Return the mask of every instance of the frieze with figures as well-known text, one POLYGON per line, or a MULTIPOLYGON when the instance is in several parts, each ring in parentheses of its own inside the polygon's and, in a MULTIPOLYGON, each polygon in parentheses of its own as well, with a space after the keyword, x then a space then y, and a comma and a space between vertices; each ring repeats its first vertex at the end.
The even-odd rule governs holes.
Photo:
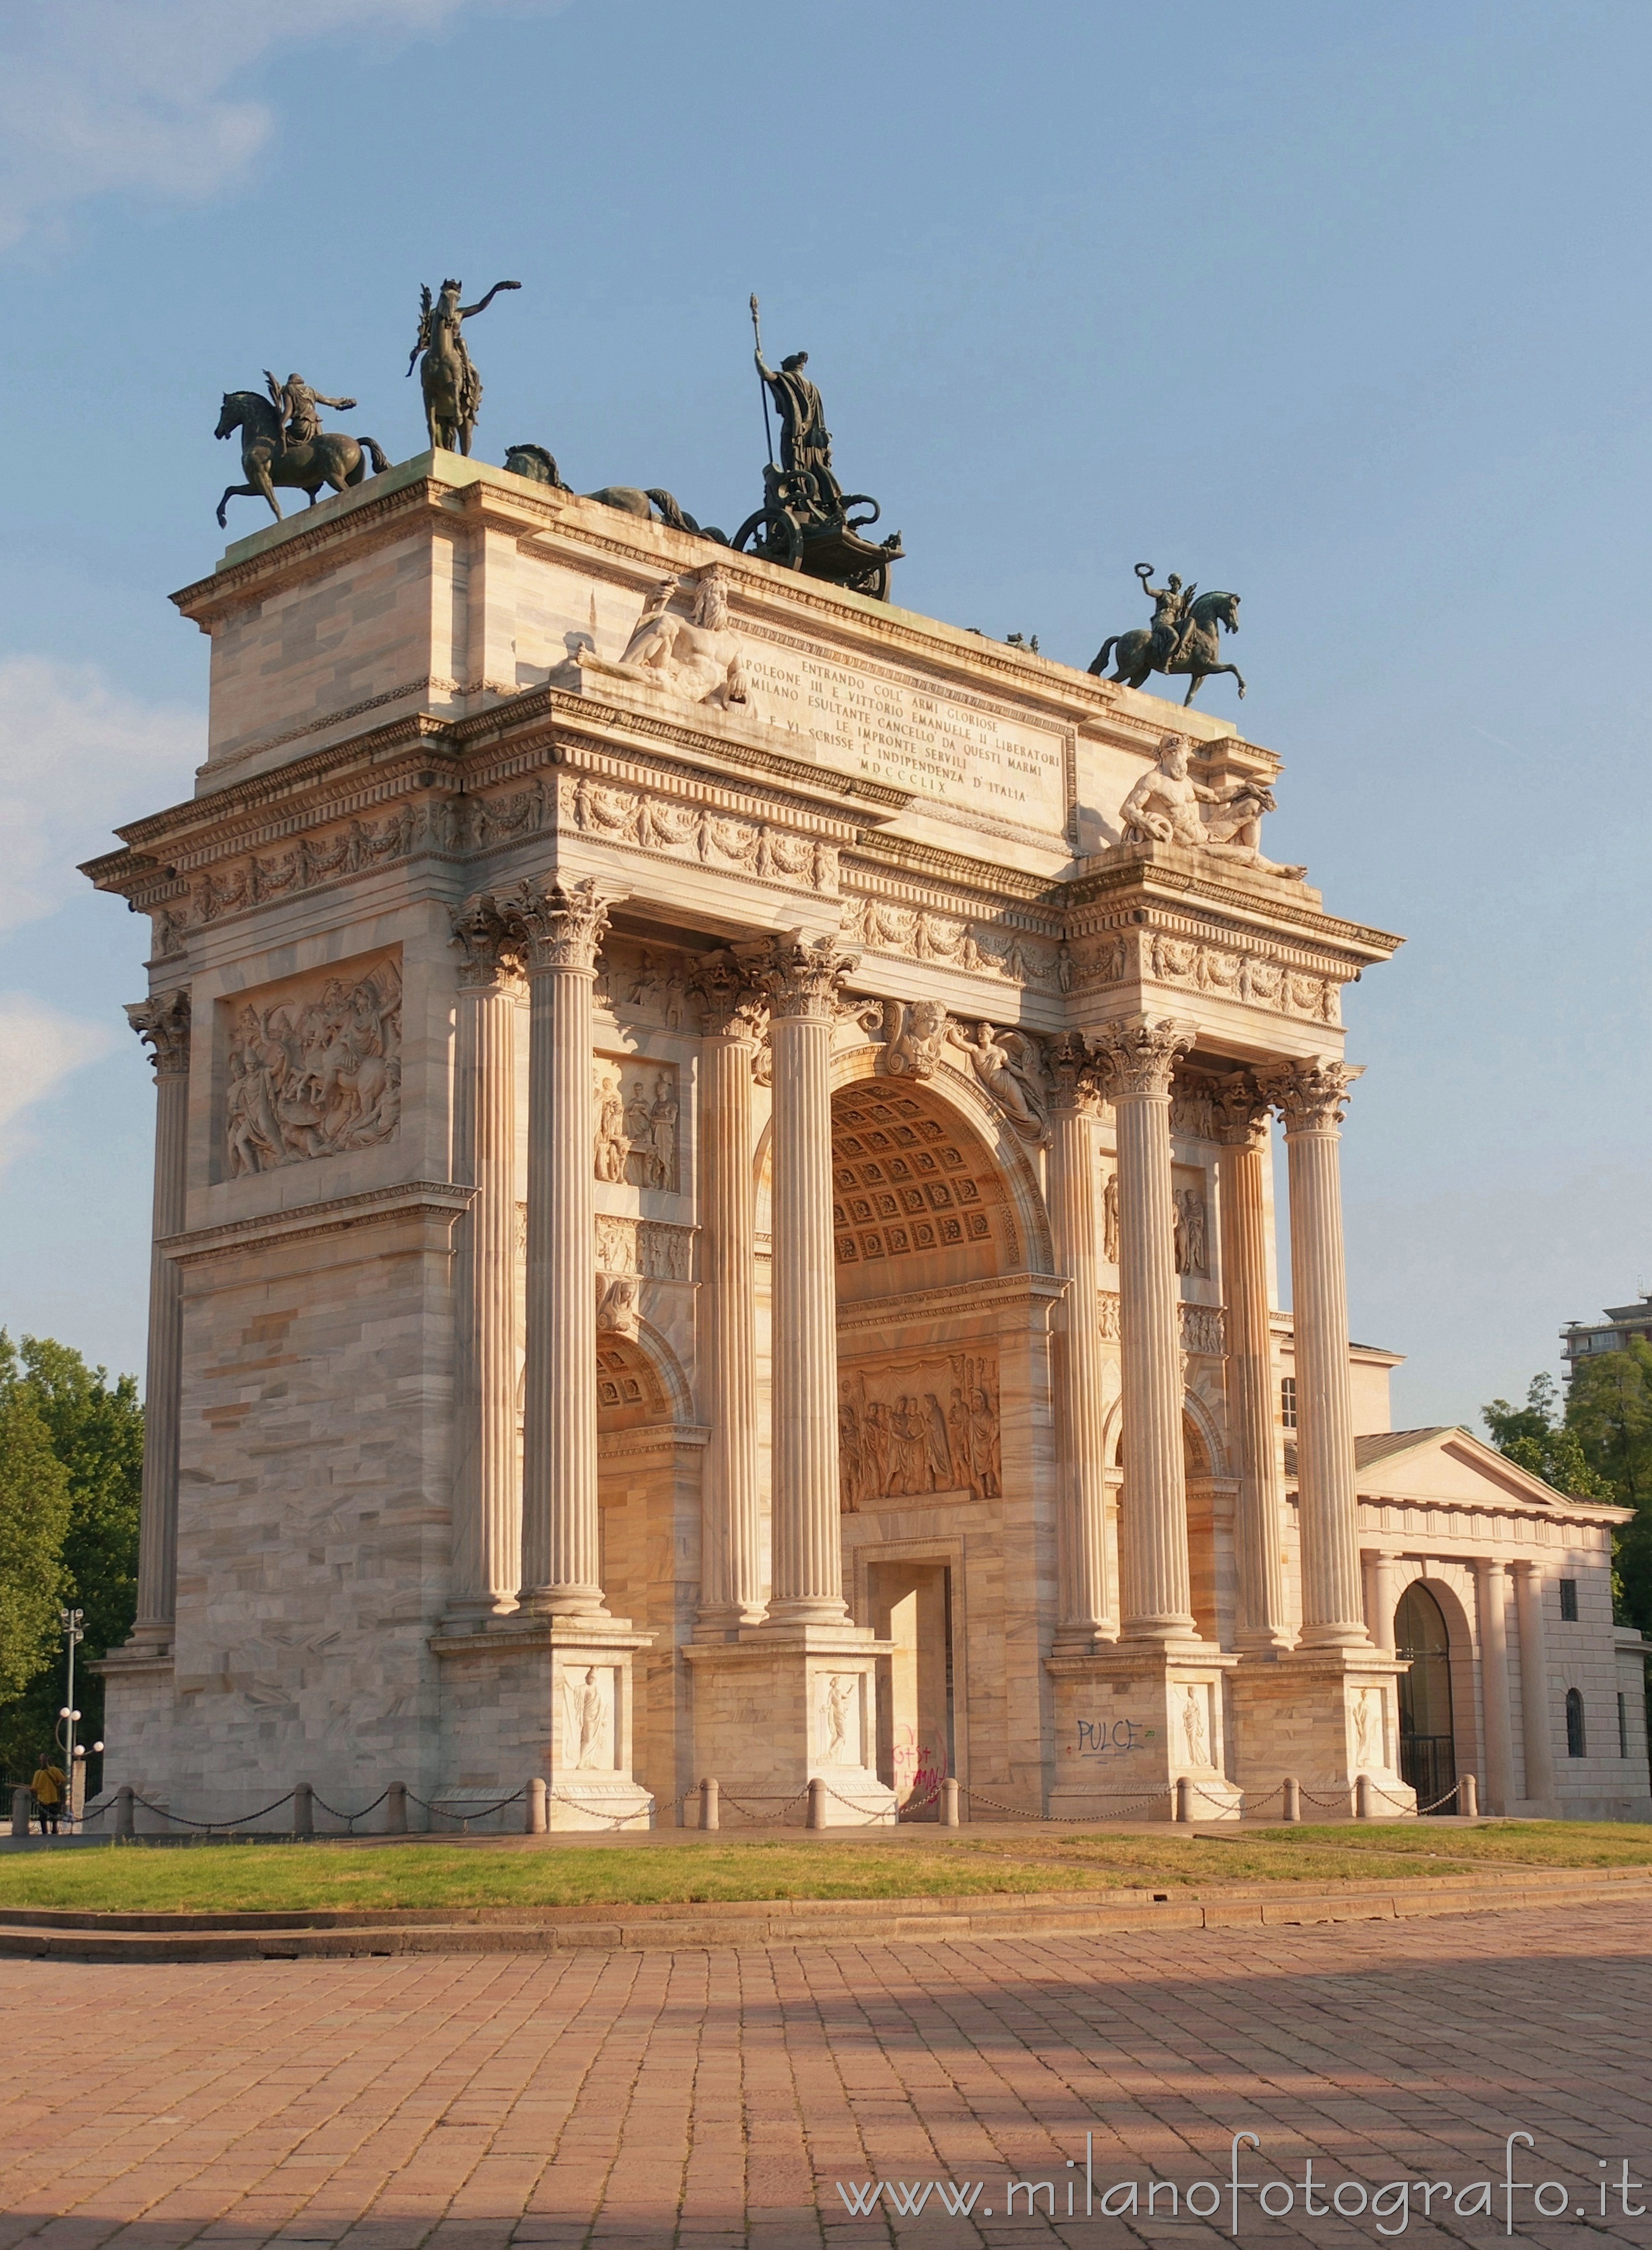
POLYGON ((877 1501, 968 1490, 977 1501, 998 1497, 1002 1488, 997 1362, 990 1356, 956 1354, 892 1370, 881 1365, 872 1380, 862 1369, 844 1373, 840 1380, 839 1437, 840 1502, 843 1512, 854 1513, 877 1501))
POLYGON ((1072 988, 1082 991, 1137 980, 1153 982, 1331 1025, 1340 1025, 1340 980, 1296 967, 1272 949, 1224 945, 1158 931, 1141 931, 1079 942, 1072 952, 1072 988))
POLYGON ((246 996, 219 1003, 228 1019, 222 1177, 230 1178, 383 1143, 397 1134, 400 1117, 402 977, 398 953, 391 953, 348 974, 330 968, 270 989, 266 997, 246 996))
POLYGON ((1041 939, 1013 927, 982 922, 923 908, 908 908, 879 897, 861 896, 847 900, 843 917, 843 942, 883 956, 952 966, 968 973, 996 976, 1013 984, 1064 990, 1064 949, 1054 940, 1041 939))
POLYGON ((564 787, 564 809, 579 832, 646 849, 683 853, 702 866, 734 865, 759 880, 781 880, 822 893, 834 892, 839 880, 837 847, 823 839, 793 832, 766 821, 717 812, 708 805, 657 796, 628 785, 600 783, 584 774, 564 787))
POLYGON ((676 1065, 633 1057, 598 1054, 593 1062, 594 1170, 598 1180, 674 1193, 679 1191, 681 1098, 676 1065))
MULTIPOLYGON (((595 1218, 596 1261, 599 1274, 674 1282, 688 1282, 693 1277, 693 1227, 598 1212, 595 1218)), ((527 1204, 520 1199, 515 1205, 515 1246, 518 1261, 525 1258, 527 1245, 527 1204)))
MULTIPOLYGON (((1180 1349, 1191 1357, 1223 1357, 1226 1352, 1225 1315, 1222 1308, 1181 1301, 1178 1308, 1180 1349)), ((1116 1291, 1103 1290, 1097 1292, 1097 1326, 1103 1341, 1116 1342, 1122 1339, 1120 1297, 1116 1291)))

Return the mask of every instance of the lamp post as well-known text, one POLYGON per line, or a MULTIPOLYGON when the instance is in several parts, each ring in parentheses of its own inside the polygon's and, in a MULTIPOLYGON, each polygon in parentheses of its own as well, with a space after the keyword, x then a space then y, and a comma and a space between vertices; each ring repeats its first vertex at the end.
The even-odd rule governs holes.
POLYGON ((75 1652, 84 1637, 82 1609, 63 1607, 59 1612, 67 1648, 67 1701, 60 1709, 57 1738, 65 1753, 68 1770, 70 1824, 72 1833, 84 1812, 85 1796, 84 1751, 75 1746, 74 1729, 82 1714, 73 1707, 75 1652))

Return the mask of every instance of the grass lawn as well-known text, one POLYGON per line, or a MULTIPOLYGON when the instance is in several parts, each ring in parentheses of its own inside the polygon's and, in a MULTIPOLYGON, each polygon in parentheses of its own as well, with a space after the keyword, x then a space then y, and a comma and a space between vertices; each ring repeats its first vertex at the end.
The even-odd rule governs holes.
POLYGON ((1206 1836, 1033 1830, 1023 1838, 971 1834, 865 1843, 771 1839, 687 1845, 490 1850, 484 1845, 411 1844, 380 1849, 328 1843, 111 1850, 0 1856, 0 1905, 162 1912, 553 1906, 805 1899, 870 1899, 1143 1889, 1206 1894, 1236 1884, 1302 1882, 1328 1884, 1455 1877, 1496 1867, 1652 1866, 1652 1831, 1606 1824, 1521 1823, 1461 1830, 1427 1822, 1275 1827, 1206 1836))
POLYGON ((1296 1847, 1331 1843, 1343 1849, 1385 1853, 1438 1854, 1496 1866, 1519 1864, 1558 1867, 1652 1867, 1652 1825, 1542 1821, 1500 1823, 1471 1828, 1450 1827, 1427 1819, 1414 1822, 1282 1827, 1255 1832, 1261 1840, 1296 1847))

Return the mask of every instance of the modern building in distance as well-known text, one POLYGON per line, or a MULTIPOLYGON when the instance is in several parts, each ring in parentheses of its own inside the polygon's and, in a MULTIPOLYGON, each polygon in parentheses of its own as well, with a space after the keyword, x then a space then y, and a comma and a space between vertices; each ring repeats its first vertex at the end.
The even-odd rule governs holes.
POLYGON ((1569 1322, 1560 1333, 1567 1382, 1580 1360, 1597 1355, 1627 1349, 1632 1338, 1652 1342, 1652 1293, 1642 1292, 1637 1302, 1630 1305, 1605 1308, 1604 1322, 1593 1326, 1576 1321, 1569 1322))

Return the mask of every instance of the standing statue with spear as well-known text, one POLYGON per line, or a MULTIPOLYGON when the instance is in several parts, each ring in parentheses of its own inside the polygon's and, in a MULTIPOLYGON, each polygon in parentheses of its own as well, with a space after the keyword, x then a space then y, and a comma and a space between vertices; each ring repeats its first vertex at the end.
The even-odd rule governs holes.
POLYGON ((842 506, 843 493, 831 466, 831 435, 826 426, 820 391, 804 372, 809 354, 801 351, 785 357, 778 372, 766 365, 762 350, 757 298, 754 293, 750 301, 756 347, 756 366, 764 387, 765 430, 769 434, 769 459, 773 466, 773 444, 767 411, 771 393, 781 422, 781 471, 785 476, 812 480, 805 487, 822 516, 835 513, 842 506))

